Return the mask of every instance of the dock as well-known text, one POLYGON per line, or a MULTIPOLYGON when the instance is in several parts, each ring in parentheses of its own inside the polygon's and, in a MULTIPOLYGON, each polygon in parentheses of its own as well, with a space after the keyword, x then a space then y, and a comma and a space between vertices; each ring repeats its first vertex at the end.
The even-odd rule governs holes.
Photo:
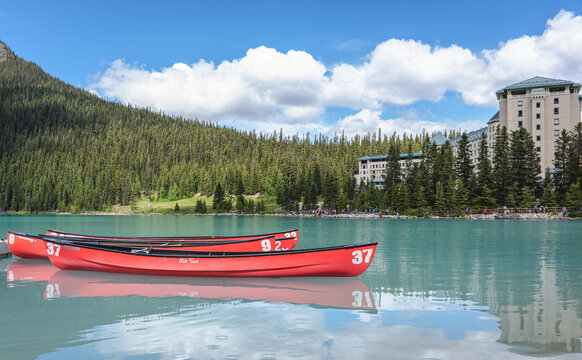
POLYGON ((6 240, 2 239, 0 239, 0 257, 2 257, 7 256, 11 254, 11 251, 10 251, 7 243, 6 240))

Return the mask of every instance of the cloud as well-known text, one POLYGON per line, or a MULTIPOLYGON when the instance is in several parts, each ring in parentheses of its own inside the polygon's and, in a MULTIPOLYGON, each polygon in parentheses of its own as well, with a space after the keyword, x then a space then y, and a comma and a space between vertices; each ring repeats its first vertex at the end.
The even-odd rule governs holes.
POLYGON ((337 127, 347 136, 351 136, 364 133, 372 133, 377 132, 379 128, 383 134, 390 135, 394 133, 401 135, 405 133, 409 135, 422 133, 423 131, 429 133, 453 129, 476 129, 484 126, 482 121, 476 120, 465 121, 461 123, 454 122, 450 120, 443 120, 438 122, 415 119, 404 117, 389 119, 382 119, 381 115, 381 111, 374 111, 365 109, 356 114, 347 116, 337 122, 337 127))
POLYGON ((283 116, 291 122, 313 119, 321 115, 324 109, 321 100, 322 90, 326 81, 324 75, 326 68, 306 52, 293 50, 284 54, 264 46, 248 50, 245 57, 232 61, 225 61, 217 66, 210 62, 203 60, 191 65, 179 63, 159 71, 151 71, 127 64, 121 60, 117 60, 102 74, 97 75, 90 88, 107 97, 143 106, 148 106, 171 113, 217 121, 233 119, 271 120, 274 116, 283 116))
POLYGON ((275 128, 291 129, 287 134, 307 129, 320 129, 331 135, 340 128, 351 134, 384 129, 388 132, 415 132, 468 126, 481 127, 485 121, 459 123, 444 120, 438 123, 410 118, 381 119, 380 113, 389 106, 411 106, 420 101, 438 102, 443 100, 447 92, 455 94, 468 106, 496 107, 495 91, 507 85, 539 75, 577 81, 582 80, 582 17, 567 11, 561 11, 547 22, 542 35, 526 35, 500 43, 496 49, 484 49, 478 54, 457 44, 446 47, 434 46, 413 39, 390 39, 379 44, 369 53, 363 63, 356 65, 341 63, 328 68, 307 52, 291 50, 286 53, 262 46, 248 50, 244 57, 216 64, 202 60, 190 65, 178 63, 158 71, 116 60, 102 74, 97 74, 89 88, 102 96, 183 116, 226 123, 238 127, 254 125, 260 132, 275 128), (328 107, 339 107, 354 110, 357 114, 338 119, 336 124, 324 124, 322 119, 328 107))

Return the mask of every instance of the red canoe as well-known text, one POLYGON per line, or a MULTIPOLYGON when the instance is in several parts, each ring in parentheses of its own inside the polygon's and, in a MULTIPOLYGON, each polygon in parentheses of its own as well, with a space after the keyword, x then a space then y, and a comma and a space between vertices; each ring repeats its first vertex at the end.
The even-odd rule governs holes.
POLYGON ((357 276, 366 271, 373 259, 377 243, 332 247, 316 249, 293 250, 278 252, 224 253, 142 248, 114 247, 81 243, 71 243, 64 239, 52 238, 52 240, 46 240, 47 254, 54 265, 63 270, 81 270, 150 275, 208 277, 320 277, 332 276, 341 277, 357 276))
POLYGON ((58 270, 48 281, 44 296, 47 301, 60 298, 81 297, 144 297, 153 298, 176 297, 186 297, 200 299, 212 299, 228 301, 238 299, 253 301, 266 301, 305 304, 335 308, 376 310, 373 294, 365 284, 357 278, 304 278, 256 279, 242 278, 235 279, 221 278, 196 278, 172 277, 73 271, 58 270))
POLYGON ((247 235, 221 236, 191 236, 169 237, 125 237, 111 236, 91 235, 70 233, 53 230, 47 230, 47 235, 78 238, 94 238, 105 239, 128 240, 138 240, 161 241, 175 240, 180 241, 194 241, 201 240, 205 241, 212 240, 218 241, 225 240, 240 240, 267 237, 273 237, 277 240, 282 240, 292 238, 298 238, 298 229, 284 231, 271 233, 247 235))
MULTIPOLYGON (((131 238, 121 238, 117 239, 111 238, 77 238, 67 237, 67 241, 82 242, 86 242, 95 244, 163 248, 171 247, 183 250, 202 251, 236 252, 263 251, 285 251, 293 248, 297 243, 297 237, 288 237, 277 239, 273 234, 265 237, 222 240, 209 239, 185 240, 151 240, 131 238)), ((36 236, 13 232, 8 232, 8 244, 11 251, 14 255, 23 258, 48 258, 44 241, 53 238, 59 239, 61 237, 57 237, 42 235, 36 236)))

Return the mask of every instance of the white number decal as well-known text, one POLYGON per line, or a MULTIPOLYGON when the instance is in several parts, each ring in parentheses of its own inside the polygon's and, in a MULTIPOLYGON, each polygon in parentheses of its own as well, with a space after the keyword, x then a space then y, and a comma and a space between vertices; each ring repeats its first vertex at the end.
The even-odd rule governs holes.
POLYGON ((46 288, 45 295, 47 299, 53 299, 61 296, 60 291, 59 284, 47 284, 46 288))
POLYGON ((276 247, 275 246, 275 251, 280 251, 281 249, 281 242, 279 241, 275 241, 276 247))
POLYGON ((373 253, 373 249, 364 249, 363 252, 366 253, 365 259, 364 261, 365 263, 369 263, 372 255, 373 253))
POLYGON ((353 260, 352 258, 352 263, 355 264, 359 264, 361 263, 363 259, 362 258, 362 252, 358 250, 356 250, 352 252, 352 256, 354 256, 353 260))
POLYGON ((352 302, 352 306, 359 307, 363 307, 363 303, 362 299, 366 301, 366 306, 368 307, 372 307, 372 303, 370 294, 371 293, 367 292, 362 293, 361 291, 353 291, 352 294, 354 301, 352 302))
POLYGON ((271 249, 271 244, 269 240, 266 239, 261 241, 262 249, 262 251, 270 251, 271 249))
POLYGON ((9 236, 8 243, 12 245, 13 243, 14 245, 15 236, 14 234, 10 234, 9 236))
POLYGON ((59 256, 59 254, 61 246, 58 244, 54 244, 49 242, 48 244, 47 242, 47 254, 50 255, 59 256))
POLYGON ((373 252, 373 249, 364 249, 361 251, 359 250, 354 250, 352 253, 353 258, 352 261, 353 264, 359 264, 363 262, 368 263, 369 263, 373 252), (362 251, 366 254, 365 255, 365 259, 363 256, 362 251))
POLYGON ((287 238, 290 238, 297 237, 297 233, 294 231, 290 233, 285 233, 285 237, 287 238))

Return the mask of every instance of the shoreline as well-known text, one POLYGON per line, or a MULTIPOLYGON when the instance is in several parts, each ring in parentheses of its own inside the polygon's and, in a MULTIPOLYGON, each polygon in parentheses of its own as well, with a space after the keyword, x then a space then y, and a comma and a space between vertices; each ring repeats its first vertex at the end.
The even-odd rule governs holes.
POLYGON ((64 212, 62 213, 0 213, 0 216, 18 215, 21 216, 33 215, 78 216, 258 216, 281 217, 314 218, 332 218, 355 219, 415 219, 438 220, 442 219, 469 220, 548 220, 552 221, 563 220, 582 220, 582 218, 564 217, 558 214, 538 213, 527 213, 511 214, 505 215, 496 213, 490 214, 478 214, 455 216, 444 216, 432 215, 417 217, 418 216, 396 215, 380 215, 376 213, 322 214, 303 214, 281 213, 253 214, 223 213, 196 214, 184 213, 132 213, 100 212, 92 212, 76 213, 64 212))

